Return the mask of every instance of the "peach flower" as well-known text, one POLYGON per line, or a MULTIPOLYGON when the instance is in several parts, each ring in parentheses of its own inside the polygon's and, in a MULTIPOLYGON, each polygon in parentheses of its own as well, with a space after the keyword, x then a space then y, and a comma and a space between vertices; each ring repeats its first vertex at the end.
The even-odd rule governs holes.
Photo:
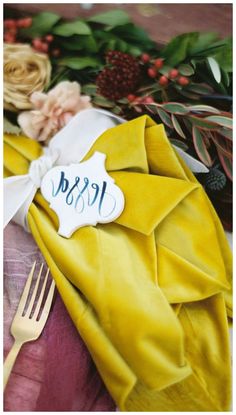
POLYGON ((31 95, 30 100, 34 109, 30 111, 23 111, 18 117, 18 122, 25 135, 38 141, 44 141, 46 142, 68 123, 75 114, 84 109, 92 107, 89 96, 81 95, 81 90, 80 85, 76 82, 62 81, 47 93, 35 92, 31 95))

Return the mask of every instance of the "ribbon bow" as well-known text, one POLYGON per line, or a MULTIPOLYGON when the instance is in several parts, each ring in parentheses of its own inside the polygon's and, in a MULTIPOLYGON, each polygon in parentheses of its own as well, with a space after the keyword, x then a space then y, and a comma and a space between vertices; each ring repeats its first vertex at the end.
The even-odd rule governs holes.
MULTIPOLYGON (((37 159, 31 162, 28 174, 18 176, 14 176, 4 179, 4 227, 8 224, 11 219, 22 226, 28 231, 27 214, 29 207, 33 200, 37 190, 40 187, 43 176, 55 165, 67 165, 80 162, 88 152, 94 143, 101 134, 108 129, 117 125, 125 122, 125 120, 107 111, 96 109, 87 109, 79 113, 58 133, 51 140, 48 147, 44 147, 44 154, 37 159)), ((177 147, 175 148, 193 172, 207 172, 208 170, 204 165, 185 153, 177 147)))

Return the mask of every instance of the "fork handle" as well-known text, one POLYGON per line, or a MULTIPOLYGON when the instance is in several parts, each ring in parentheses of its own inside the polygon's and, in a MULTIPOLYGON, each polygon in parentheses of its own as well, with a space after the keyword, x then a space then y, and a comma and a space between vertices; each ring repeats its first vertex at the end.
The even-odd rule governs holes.
POLYGON ((6 386, 11 372, 15 362, 17 356, 23 344, 23 342, 16 340, 15 341, 13 345, 4 362, 4 391, 6 386))

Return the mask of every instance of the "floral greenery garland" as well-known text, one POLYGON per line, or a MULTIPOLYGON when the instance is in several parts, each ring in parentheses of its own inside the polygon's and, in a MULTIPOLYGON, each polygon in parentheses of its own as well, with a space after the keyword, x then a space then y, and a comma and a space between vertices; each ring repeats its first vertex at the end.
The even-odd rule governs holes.
MULTIPOLYGON (((230 37, 221 41, 215 33, 200 33, 196 32, 183 34, 174 38, 165 46, 156 45, 143 29, 133 24, 126 13, 121 10, 110 11, 84 19, 78 19, 68 22, 55 13, 44 12, 31 17, 17 18, 13 11, 7 10, 4 26, 4 39, 7 45, 18 42, 31 45, 35 51, 46 54, 50 60, 52 68, 50 82, 47 87, 48 92, 62 81, 75 81, 81 84, 83 93, 89 95, 94 106, 105 108, 128 119, 147 113, 151 115, 155 121, 164 123, 169 137, 172 142, 203 162, 209 169, 209 174, 198 175, 198 179, 202 182, 226 226, 230 227, 231 204, 232 160, 232 41, 230 37)), ((18 131, 14 114, 7 108, 5 129, 10 132, 18 131)))

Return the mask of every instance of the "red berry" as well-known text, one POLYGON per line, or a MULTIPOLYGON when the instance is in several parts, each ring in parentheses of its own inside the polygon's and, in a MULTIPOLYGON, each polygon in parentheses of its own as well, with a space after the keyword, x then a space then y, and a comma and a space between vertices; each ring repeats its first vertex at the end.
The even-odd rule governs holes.
POLYGON ((184 86, 188 85, 190 81, 189 80, 188 78, 184 76, 180 76, 178 79, 178 81, 179 85, 184 86))
POLYGON ((135 104, 142 103, 143 102, 143 98, 141 97, 136 97, 135 100, 135 104))
POLYGON ((50 43, 54 40, 54 36, 50 34, 46 35, 44 39, 49 43, 50 43))
POLYGON ((169 77, 170 79, 174 79, 177 78, 178 74, 179 76, 179 71, 178 70, 174 68, 175 69, 170 70, 169 73, 169 77))
POLYGON ((17 33, 17 27, 13 27, 9 29, 8 28, 7 33, 10 33, 15 36, 17 33))
POLYGON ((157 76, 157 71, 155 67, 154 66, 147 69, 149 70, 147 72, 149 77, 154 78, 157 76))
POLYGON ((133 94, 129 94, 127 97, 128 101, 131 102, 135 100, 136 98, 137 97, 133 94))
POLYGON ((16 27, 16 21, 13 19, 6 19, 4 22, 4 27, 7 29, 11 29, 16 27))
POLYGON ((15 43, 16 39, 14 34, 8 32, 4 34, 4 41, 7 43, 15 43))
POLYGON ((40 50, 45 53, 49 52, 48 51, 48 43, 44 42, 42 42, 41 45, 40 50))
POLYGON ((143 53, 141 56, 141 61, 144 63, 146 63, 150 61, 150 55, 146 53, 143 53))
POLYGON ((163 67, 164 61, 162 58, 159 58, 155 60, 154 63, 154 64, 157 69, 161 69, 163 67))
POLYGON ((51 51, 51 55, 55 57, 56 57, 60 56, 61 52, 59 48, 55 48, 57 49, 54 49, 51 51))
POLYGON ((33 38, 32 45, 33 45, 35 49, 40 50, 41 50, 42 41, 41 38, 35 38, 34 40, 33 38))
POLYGON ((27 18, 18 19, 17 22, 17 27, 22 28, 27 28, 31 26, 32 24, 32 18, 30 17, 25 17, 27 18))
POLYGON ((168 78, 167 77, 163 75, 163 76, 160 77, 158 83, 159 81, 159 85, 163 86, 167 86, 168 84, 168 78))
POLYGON ((148 104, 155 102, 154 101, 154 99, 150 96, 145 97, 143 99, 143 103, 148 104))

